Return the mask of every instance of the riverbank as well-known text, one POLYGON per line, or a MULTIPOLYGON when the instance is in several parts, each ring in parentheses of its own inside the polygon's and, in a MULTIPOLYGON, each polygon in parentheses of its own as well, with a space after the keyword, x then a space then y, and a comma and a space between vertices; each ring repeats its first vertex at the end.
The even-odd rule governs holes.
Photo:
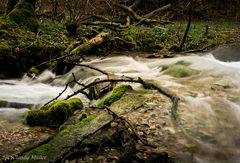
MULTIPOLYGON (((0 45, 0 69, 1 67, 0 76, 1 79, 21 77, 26 72, 38 74, 47 68, 58 72, 55 59, 62 57, 67 54, 66 51, 84 43, 88 40, 96 36, 97 33, 104 32, 109 34, 107 39, 99 45, 80 54, 80 56, 74 56, 78 58, 84 57, 84 55, 108 56, 112 51, 142 51, 158 53, 154 57, 173 57, 176 50, 177 50, 183 36, 186 26, 186 22, 175 22, 164 27, 158 26, 131 25, 126 28, 117 30, 109 27, 95 26, 79 26, 75 36, 69 36, 69 34, 65 27, 66 22, 64 20, 60 21, 52 20, 43 18, 38 20, 39 26, 37 32, 32 32, 24 28, 20 28, 15 25, 11 25, 2 20, 0 34, 2 39, 0 45), (47 63, 37 67, 37 69, 33 67, 42 63, 45 62, 47 63)), ((203 22, 193 22, 190 29, 185 45, 182 52, 198 52, 210 50, 218 46, 223 46, 239 44, 240 36, 239 23, 229 22, 201 21, 203 22)))

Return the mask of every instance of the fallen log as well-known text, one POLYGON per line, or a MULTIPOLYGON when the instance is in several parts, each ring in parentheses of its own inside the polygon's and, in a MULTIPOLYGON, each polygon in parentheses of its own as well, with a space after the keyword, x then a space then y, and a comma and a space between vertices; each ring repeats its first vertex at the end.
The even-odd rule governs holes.
MULTIPOLYGON (((62 160, 70 151, 92 135, 103 128, 111 122, 114 118, 107 110, 103 110, 98 113, 96 117, 91 120, 90 119, 86 122, 82 123, 81 122, 71 127, 67 128, 63 130, 56 136, 46 144, 44 144, 28 152, 24 155, 19 157, 15 162, 30 162, 28 161, 35 162, 43 163, 50 162, 58 162, 62 160)), ((144 98, 142 98, 133 94, 128 94, 120 99, 120 100, 116 102, 110 107, 111 111, 115 113, 119 116, 123 115, 134 110, 144 103, 144 98)))
POLYGON ((94 48, 102 44, 106 39, 109 35, 109 33, 103 32, 100 33, 93 38, 78 46, 72 50, 71 51, 69 55, 72 56, 72 55, 76 55, 89 52, 90 51, 94 48))
POLYGON ((59 62, 63 62, 66 59, 70 57, 76 55, 74 56, 78 56, 82 58, 84 57, 81 55, 89 52, 95 48, 99 46, 105 41, 106 41, 110 33, 102 32, 98 34, 93 38, 87 41, 82 44, 80 43, 82 42, 76 41, 72 42, 60 55, 60 57, 55 58, 48 61, 42 63, 33 67, 37 68, 43 66, 43 65, 52 64, 51 66, 57 66, 55 65, 59 62), (54 64, 52 63, 57 62, 54 64))

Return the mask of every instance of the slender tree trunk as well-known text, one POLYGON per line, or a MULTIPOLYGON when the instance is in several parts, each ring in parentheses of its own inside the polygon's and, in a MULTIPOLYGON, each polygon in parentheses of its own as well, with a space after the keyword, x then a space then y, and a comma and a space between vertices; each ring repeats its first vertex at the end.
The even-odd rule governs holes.
POLYGON ((189 7, 189 9, 188 13, 189 11, 188 16, 189 14, 188 18, 188 22, 184 35, 179 48, 181 51, 183 47, 185 42, 190 28, 192 16, 192 4, 193 0, 190 0, 189 7))
POLYGON ((53 17, 55 18, 57 16, 58 8, 58 0, 53 0, 52 3, 52 7, 53 17))

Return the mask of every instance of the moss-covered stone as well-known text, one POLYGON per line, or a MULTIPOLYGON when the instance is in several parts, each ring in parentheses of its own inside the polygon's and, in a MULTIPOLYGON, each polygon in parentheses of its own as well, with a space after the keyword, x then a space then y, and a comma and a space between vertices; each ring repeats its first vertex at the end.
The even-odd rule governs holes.
POLYGON ((169 67, 165 70, 164 74, 170 75, 174 77, 180 78, 184 77, 188 77, 194 75, 198 73, 198 71, 182 65, 173 65, 169 67))
POLYGON ((84 106, 83 105, 80 99, 76 98, 73 98, 73 99, 57 101, 50 104, 39 109, 29 111, 25 117, 25 122, 29 125, 35 125, 53 127, 58 127, 62 124, 72 115, 75 110, 80 109, 84 106))
POLYGON ((28 73, 38 75, 40 75, 40 71, 35 67, 32 67, 28 72, 28 73))
POLYGON ((8 103, 7 101, 1 100, 0 101, 0 107, 6 107, 8 103))
POLYGON ((98 102, 97 107, 100 107, 101 108, 105 106, 109 106, 113 103, 118 100, 124 95, 126 91, 130 91, 133 90, 131 86, 126 84, 121 84, 123 85, 116 86, 113 90, 111 94, 100 101, 98 102))
POLYGON ((36 31, 38 29, 39 25, 36 18, 34 8, 34 4, 35 0, 19 0, 19 1, 12 11, 9 14, 8 12, 7 18, 12 21, 19 25, 27 28, 31 30, 32 31, 36 31))
POLYGON ((191 62, 186 61, 182 60, 179 61, 174 64, 176 65, 180 65, 187 66, 191 65, 191 62))

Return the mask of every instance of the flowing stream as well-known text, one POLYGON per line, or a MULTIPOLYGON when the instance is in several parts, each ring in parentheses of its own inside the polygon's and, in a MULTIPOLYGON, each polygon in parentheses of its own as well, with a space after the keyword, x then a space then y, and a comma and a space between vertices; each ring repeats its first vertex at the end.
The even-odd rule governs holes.
MULTIPOLYGON (((215 59, 211 52, 207 54, 185 56, 168 59, 144 59, 139 57, 119 56, 93 60, 85 63, 118 76, 126 76, 135 78, 140 77, 144 79, 154 80, 154 81, 176 93, 181 98, 178 110, 178 122, 176 127, 181 129, 187 139, 191 141, 196 147, 194 153, 193 162, 230 162, 228 163, 240 162, 240 82, 240 61, 235 60, 230 62, 225 62, 215 59), (178 78, 167 75, 162 70, 162 66, 173 64, 182 61, 191 63, 188 67, 196 70, 200 73, 188 77, 178 78)), ((36 79, 32 79, 25 77, 20 80, 0 80, 0 119, 4 119, 13 121, 16 119, 22 118, 29 109, 33 109, 42 105, 57 96, 64 88, 67 83, 73 79, 72 72, 78 81, 85 84, 90 83, 97 79, 105 79, 106 76, 98 72, 82 67, 75 67, 69 72, 62 76, 56 76, 50 72, 46 72, 36 79)), ((63 93, 60 99, 64 99, 69 94, 78 89, 79 85, 73 85, 63 93)), ((83 99, 85 106, 89 101, 83 95, 77 95, 83 99)), ((216 50, 214 53, 219 54, 216 50)))

